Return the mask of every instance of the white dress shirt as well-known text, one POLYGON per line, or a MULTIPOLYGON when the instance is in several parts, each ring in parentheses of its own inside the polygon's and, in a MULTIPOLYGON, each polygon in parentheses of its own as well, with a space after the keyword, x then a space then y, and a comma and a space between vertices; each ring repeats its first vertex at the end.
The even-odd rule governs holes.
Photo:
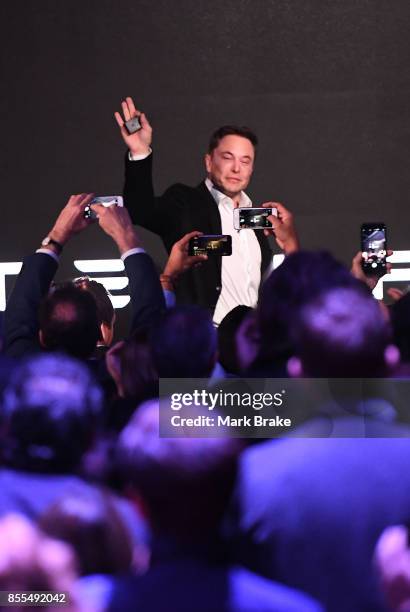
MULTIPOLYGON (((232 256, 222 256, 221 292, 213 316, 214 325, 218 325, 229 311, 239 305, 255 307, 257 303, 259 286, 261 278, 260 268, 261 264, 261 251, 258 241, 253 230, 235 230, 233 223, 233 211, 236 205, 232 199, 215 188, 209 178, 204 182, 217 204, 221 219, 222 234, 232 235, 232 256)), ((252 207, 252 202, 245 192, 241 192, 239 207, 252 207)))
MULTIPOLYGON (((221 219, 222 234, 231 235, 232 239, 232 256, 222 256, 221 285, 222 289, 213 316, 213 322, 217 327, 230 310, 239 305, 255 307, 258 299, 258 294, 261 277, 260 269, 261 263, 261 252, 259 243, 253 231, 248 229, 242 230, 235 230, 233 224, 233 211, 235 204, 233 200, 215 188, 211 180, 206 178, 205 183, 212 196, 217 204, 221 219)), ((240 197, 240 207, 252 207, 252 202, 243 190, 240 197)), ((152 152, 151 148, 148 154, 134 155, 129 152, 129 160, 134 161, 145 159, 152 152)))

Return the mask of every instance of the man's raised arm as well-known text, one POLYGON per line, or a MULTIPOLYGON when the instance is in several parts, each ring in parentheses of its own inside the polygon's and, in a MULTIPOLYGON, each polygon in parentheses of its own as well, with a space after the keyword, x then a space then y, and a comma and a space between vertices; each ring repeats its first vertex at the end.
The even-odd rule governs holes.
POLYGON ((57 269, 59 261, 59 256, 65 244, 76 234, 88 226, 90 222, 83 217, 85 208, 93 198, 93 194, 80 194, 71 196, 59 215, 53 227, 41 243, 41 247, 33 254, 24 259, 22 268, 6 306, 4 322, 5 348, 5 353, 13 357, 18 357, 40 350, 38 335, 39 330, 38 311, 41 301, 47 294, 57 269))
POLYGON ((91 207, 97 215, 99 224, 103 231, 113 239, 117 246, 124 263, 126 273, 129 279, 132 313, 131 332, 138 328, 152 325, 165 308, 164 296, 153 261, 143 248, 140 240, 133 226, 128 212, 125 208, 114 206, 106 207, 96 204, 91 207))

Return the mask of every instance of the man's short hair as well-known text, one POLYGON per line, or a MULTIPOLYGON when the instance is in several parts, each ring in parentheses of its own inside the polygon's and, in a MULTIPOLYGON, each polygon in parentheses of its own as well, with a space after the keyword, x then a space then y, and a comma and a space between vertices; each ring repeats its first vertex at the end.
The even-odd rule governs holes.
POLYGON ((140 406, 120 436, 117 451, 117 460, 126 485, 131 485, 141 496, 148 508, 149 518, 155 532, 170 535, 180 540, 207 539, 210 532, 214 532, 226 509, 232 494, 237 468, 237 459, 242 446, 242 441, 234 438, 165 438, 159 436, 159 400, 152 400, 140 406))
POLYGON ((100 324, 104 323, 109 326, 112 326, 115 312, 110 297, 110 295, 105 288, 103 284, 84 276, 85 277, 78 278, 73 281, 74 286, 89 292, 95 299, 97 307, 97 313, 99 318, 100 324))
POLYGON ((209 377, 214 366, 217 347, 217 335, 208 311, 198 306, 177 306, 167 311, 152 332, 152 346, 154 361, 159 377, 172 378, 190 378, 209 377))
POLYGON ((258 141, 256 134, 249 128, 245 126, 226 125, 217 129, 212 135, 210 139, 208 149, 208 153, 211 154, 218 146, 220 141, 226 136, 232 135, 236 135, 247 139, 251 142, 256 152, 258 141))
POLYGON ((2 428, 5 436, 0 445, 3 462, 11 467, 28 471, 41 472, 68 473, 78 468, 84 453, 91 445, 99 428, 102 417, 102 393, 85 364, 63 355, 49 353, 36 356, 16 368, 4 395, 2 418, 2 428))
POLYGON ((39 316, 39 324, 43 337, 43 342, 46 349, 51 350, 57 350, 79 358, 87 358, 91 356, 95 348, 100 335, 100 329, 96 301, 90 293, 68 283, 58 287, 44 299, 40 307, 39 316))
POLYGON ((288 256, 282 264, 272 272, 262 287, 256 314, 258 333, 260 340, 259 352, 256 362, 260 364, 287 361, 294 353, 294 337, 291 331, 297 323, 302 307, 320 294, 334 287, 356 287, 365 294, 369 294, 369 289, 362 283, 353 277, 347 268, 340 263, 329 253, 325 251, 312 252, 304 251, 299 251, 288 256))
POLYGON ((308 376, 333 378, 338 377, 354 378, 359 377, 376 377, 386 375, 385 351, 391 339, 391 330, 376 300, 356 287, 337 287, 329 290, 307 304, 302 308, 299 320, 294 327, 296 354, 301 360, 304 372, 308 376))

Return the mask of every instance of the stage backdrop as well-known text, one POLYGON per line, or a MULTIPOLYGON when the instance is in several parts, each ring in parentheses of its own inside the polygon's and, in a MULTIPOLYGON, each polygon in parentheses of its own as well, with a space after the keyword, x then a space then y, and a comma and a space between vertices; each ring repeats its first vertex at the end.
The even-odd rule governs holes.
MULTIPOLYGON (((364 221, 386 221, 390 246, 399 250, 410 249, 409 223, 410 175, 410 70, 410 4, 405 0, 295 0, 291 1, 245 0, 177 0, 103 0, 93 1, 19 0, 1 3, 1 171, 2 227, 0 262, 16 262, 39 245, 70 193, 94 191, 98 194, 118 194, 122 192, 124 148, 112 115, 125 95, 132 95, 154 126, 155 184, 158 194, 174 181, 196 184, 203 178, 203 156, 210 132, 223 123, 249 124, 260 137, 257 167, 249 192, 255 203, 272 199, 282 201, 295 215, 304 248, 328 248, 346 263, 359 248, 359 225, 364 221)), ((66 247, 58 278, 80 275, 72 261, 116 257, 116 249, 94 226, 66 247)), ((165 253, 158 238, 141 230, 146 246, 160 267, 165 253)), ((121 330, 125 329, 127 308, 122 310, 121 330)), ((5 284, 8 292, 14 276, 7 274, 5 284)))

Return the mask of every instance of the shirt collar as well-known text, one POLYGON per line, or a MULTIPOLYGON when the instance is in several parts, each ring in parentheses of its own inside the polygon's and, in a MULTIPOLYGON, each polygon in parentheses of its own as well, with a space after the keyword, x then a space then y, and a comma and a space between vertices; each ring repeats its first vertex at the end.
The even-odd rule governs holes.
MULTIPOLYGON (((222 203, 225 199, 233 203, 233 200, 228 196, 217 189, 209 178, 205 178, 205 184, 207 188, 218 205, 222 203)), ((252 207, 252 202, 248 196, 244 191, 241 191, 240 199, 239 203, 240 207, 252 207)))

